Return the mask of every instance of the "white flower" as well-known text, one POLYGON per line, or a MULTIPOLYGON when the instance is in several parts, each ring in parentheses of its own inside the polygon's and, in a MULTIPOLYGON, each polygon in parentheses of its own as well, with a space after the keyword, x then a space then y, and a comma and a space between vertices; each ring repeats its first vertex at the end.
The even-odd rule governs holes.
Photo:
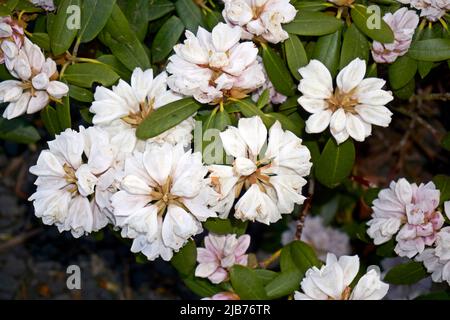
POLYGON ((51 99, 56 100, 60 99, 67 94, 69 89, 67 85, 61 82, 55 80, 58 76, 55 62, 49 58, 46 60, 40 48, 25 37, 24 46, 19 51, 17 57, 12 62, 7 56, 5 62, 11 74, 19 80, 7 80, 0 83, 0 102, 10 103, 3 113, 3 117, 10 119, 17 117, 25 113, 31 114, 39 111, 45 107, 51 99))
POLYGON ((125 164, 125 175, 121 183, 121 190, 114 194, 111 199, 117 226, 122 228, 122 236, 134 239, 131 251, 144 253, 150 261, 160 256, 165 260, 171 260, 173 251, 177 252, 193 236, 202 232, 201 222, 217 215, 207 206, 214 192, 207 186, 207 180, 203 178, 207 173, 207 168, 202 165, 201 153, 184 152, 182 145, 171 145, 167 143, 160 145, 147 145, 145 152, 135 151, 133 156, 126 159, 125 164))
MULTIPOLYGON (((423 294, 430 292, 432 284, 431 277, 427 277, 413 284, 409 285, 390 285, 388 293, 385 298, 387 300, 412 300, 423 294)), ((382 274, 383 279, 387 272, 387 271, 400 264, 406 263, 410 261, 409 258, 395 257, 393 258, 385 258, 381 261, 381 265, 384 271, 382 274)))
POLYGON ((402 178, 395 182, 391 182, 389 188, 381 190, 377 198, 373 202, 373 210, 372 219, 368 222, 369 228, 367 232, 370 237, 374 239, 374 243, 377 245, 387 242, 398 232, 396 238, 397 244, 394 251, 400 256, 406 256, 410 258, 424 250, 426 245, 430 246, 435 242, 437 233, 444 223, 444 219, 441 213, 436 210, 439 204, 440 193, 432 182, 425 185, 410 184, 406 179, 402 178))
POLYGON ((42 8, 47 11, 54 11, 56 8, 54 4, 53 0, 31 0, 32 3, 37 6, 42 8))
POLYGON ((427 248, 420 254, 415 257, 415 260, 423 263, 428 272, 431 273, 432 280, 435 282, 442 282, 446 281, 450 286, 450 259, 443 259, 439 257, 436 253, 436 248, 427 248))
POLYGON ((358 256, 343 256, 337 259, 335 255, 330 253, 327 257, 325 265, 320 268, 314 267, 310 268, 306 273, 304 278, 301 283, 303 293, 296 291, 294 297, 297 300, 380 300, 385 296, 390 286, 380 280, 380 275, 376 268, 369 267, 368 272, 360 278, 353 290, 349 287, 357 275, 360 265, 358 256))
MULTIPOLYGON (((133 72, 131 79, 131 85, 121 79, 117 86, 113 86, 112 90, 102 87, 97 87, 92 105, 89 110, 94 114, 93 123, 101 126, 112 132, 118 132, 124 130, 131 130, 134 135, 138 125, 155 110, 171 102, 181 99, 181 96, 167 89, 167 74, 164 72, 153 78, 153 70, 149 69, 145 71, 137 67, 133 72)), ((166 142, 173 144, 181 143, 185 146, 190 145, 192 138, 192 132, 195 123, 192 116, 179 124, 156 137, 148 140, 147 143, 156 143, 161 144, 166 142)))
POLYGON ((399 2, 404 4, 408 4, 412 7, 418 10, 421 10, 420 17, 424 17, 430 21, 436 21, 442 18, 446 13, 446 11, 450 10, 450 2, 447 0, 398 0, 399 2))
MULTIPOLYGON (((314 249, 321 260, 325 260, 328 253, 332 253, 339 257, 343 255, 347 255, 351 253, 350 240, 347 234, 335 228, 329 226, 325 226, 322 217, 318 216, 308 216, 305 219, 301 235, 301 240, 309 244, 314 249)), ((282 244, 285 245, 293 240, 296 232, 297 221, 292 221, 289 225, 289 229, 282 233, 282 244)))
MULTIPOLYGON (((28 200, 34 201, 35 214, 42 219, 44 224, 50 225, 55 224, 60 232, 70 230, 74 237, 79 237, 84 234, 100 230, 108 223, 109 210, 108 199, 113 191, 114 179, 109 179, 118 169, 123 148, 118 141, 112 141, 107 133, 100 128, 92 127, 85 129, 81 126, 79 132, 69 129, 56 136, 55 140, 48 142, 49 149, 41 152, 36 165, 30 168, 30 172, 38 177, 35 183, 37 190, 28 200)), ((132 135, 119 142, 126 143, 134 139, 132 135)))
POLYGON ((195 276, 198 277, 208 278, 212 283, 217 284, 225 281, 228 277, 228 271, 233 265, 237 264, 246 266, 248 261, 248 255, 245 253, 250 244, 250 235, 243 235, 237 238, 235 234, 221 235, 210 234, 204 238, 205 248, 197 248, 197 257, 198 265, 195 271, 195 276))
POLYGON ((372 49, 372 56, 377 63, 393 63, 397 58, 406 54, 411 44, 415 30, 419 22, 419 18, 415 11, 411 10, 407 10, 407 8, 402 8, 392 13, 386 13, 383 18, 383 19, 390 27, 393 30, 395 39, 393 43, 384 44, 376 41, 373 42, 372 49))
POLYGON ((258 88, 266 81, 261 64, 257 60, 258 50, 252 42, 246 42, 240 43, 241 30, 237 27, 231 27, 220 22, 214 28, 211 33, 199 27, 196 35, 186 30, 186 39, 183 44, 179 44, 174 47, 175 55, 170 56, 167 70, 171 75, 167 81, 170 88, 176 92, 189 96, 193 96, 197 101, 204 103, 217 104, 226 97, 241 98, 258 88))
POLYGON ((307 66, 299 69, 302 79, 298 87, 299 91, 303 94, 298 100, 299 104, 308 112, 312 114, 306 122, 306 133, 319 133, 324 131, 329 125, 331 133, 338 144, 343 142, 351 137, 357 141, 362 141, 371 134, 372 125, 387 127, 390 123, 392 114, 384 105, 393 100, 392 92, 381 90, 386 81, 376 78, 370 78, 364 79, 366 71, 366 61, 357 58, 339 72, 336 81, 336 89, 333 89, 333 83, 331 75, 327 68, 319 60, 311 60, 307 66))
POLYGON ((13 19, 9 16, 0 17, 0 64, 4 63, 6 58, 9 60, 14 60, 18 54, 19 49, 23 46, 24 38, 24 31, 17 21, 13 19))
POLYGON ((238 197, 243 189, 247 189, 235 206, 235 217, 244 220, 258 221, 267 224, 276 222, 281 218, 281 214, 292 213, 295 203, 302 204, 305 198, 301 192, 306 181, 303 177, 309 174, 311 166, 309 149, 302 145, 302 140, 289 131, 284 131, 278 121, 270 129, 267 149, 262 153, 263 147, 267 141, 267 130, 260 118, 256 116, 251 118, 243 118, 239 120, 238 128, 231 126, 220 135, 226 154, 234 157, 233 166, 213 165, 209 166, 211 183, 220 195, 220 198, 214 209, 220 213, 220 217, 227 217, 236 197, 238 197))
POLYGON ((297 12, 294 6, 290 4, 290 0, 224 0, 225 5, 222 14, 226 22, 232 25, 242 27, 242 38, 251 40, 255 36, 259 36, 271 43, 278 43, 286 40, 289 36, 287 32, 282 28, 282 24, 293 21, 297 12))

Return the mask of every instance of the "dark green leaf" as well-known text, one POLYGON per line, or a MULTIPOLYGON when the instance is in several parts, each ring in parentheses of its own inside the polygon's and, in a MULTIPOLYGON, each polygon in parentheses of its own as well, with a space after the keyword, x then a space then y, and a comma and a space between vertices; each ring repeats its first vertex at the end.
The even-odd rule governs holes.
POLYGON ((342 25, 342 21, 333 16, 328 15, 320 12, 300 11, 292 22, 284 25, 283 28, 288 32, 294 34, 308 36, 320 36, 336 32, 342 25))
POLYGON ((196 265, 197 255, 197 249, 194 241, 190 240, 186 245, 179 250, 179 252, 175 253, 172 259, 171 258, 171 263, 183 277, 186 277, 193 273, 196 265))
POLYGON ((56 105, 56 111, 58 119, 59 124, 59 128, 63 131, 68 128, 71 128, 71 123, 70 104, 70 100, 69 96, 66 96, 62 98, 62 104, 58 103, 56 105))
POLYGON ((77 101, 89 103, 93 101, 94 100, 93 93, 89 90, 73 85, 69 85, 69 96, 77 101))
POLYGON ((28 125, 21 119, 16 119, 8 120, 4 118, 0 117, 0 139, 10 141, 17 143, 27 144, 34 143, 40 140, 40 136, 36 129, 32 126, 28 125))
POLYGON ((409 49, 408 54, 410 57, 417 60, 434 62, 435 61, 441 61, 445 60, 450 59, 450 39, 428 39, 414 42, 409 49))
POLYGON ((270 270, 264 269, 255 269, 254 272, 259 278, 263 284, 264 285, 265 285, 271 281, 276 277, 278 276, 278 273, 270 270))
POLYGON ((201 11, 199 7, 191 0, 176 0, 175 7, 178 15, 183 22, 186 28, 187 29, 194 33, 196 33, 199 26, 204 27, 201 11))
POLYGON ((389 74, 389 79, 391 87, 395 90, 403 87, 415 76, 417 69, 417 62, 413 59, 412 59, 407 56, 402 56, 397 59, 394 63, 390 65, 388 70, 389 74))
POLYGON ((241 235, 245 233, 248 223, 248 221, 244 222, 238 219, 233 219, 210 218, 204 223, 204 227, 210 232, 220 235, 230 234, 234 234, 241 235))
POLYGON ((367 39, 364 35, 353 23, 346 31, 344 35, 343 40, 340 59, 339 68, 342 69, 346 66, 352 61, 357 58, 363 59, 367 62, 369 59, 370 45, 367 39))
POLYGON ((209 297, 214 295, 222 291, 219 287, 212 284, 209 280, 196 277, 194 275, 190 275, 190 276, 186 278, 182 278, 185 284, 190 290, 196 294, 201 297, 209 297))
POLYGON ((322 62, 328 69, 334 78, 336 76, 339 65, 339 61, 341 46, 341 30, 335 31, 335 33, 320 37, 315 45, 313 53, 312 58, 316 59, 322 62))
POLYGON ((152 56, 153 62, 160 62, 167 57, 172 50, 175 45, 182 34, 184 30, 184 26, 180 19, 175 16, 173 16, 165 22, 156 35, 152 43, 152 56))
POLYGON ((435 292, 424 294, 414 299, 415 300, 450 300, 450 293, 445 291, 441 291, 439 292, 435 292))
POLYGON ((315 174, 318 181, 329 188, 333 188, 337 186, 346 178, 350 175, 355 159, 355 150, 353 142, 350 138, 338 146, 333 138, 330 138, 327 143, 317 163, 316 162, 315 174))
POLYGON ((131 78, 131 74, 130 70, 119 61, 115 56, 111 55, 103 55, 99 57, 98 56, 97 60, 109 66, 115 72, 120 76, 120 78, 126 81, 131 78))
POLYGON ((127 0, 127 6, 123 9, 124 13, 127 18, 129 22, 130 26, 135 33, 139 41, 144 41, 146 35, 148 30, 148 17, 150 9, 150 0, 127 0))
POLYGON ((397 285, 408 285, 413 284, 419 281, 427 276, 428 274, 422 263, 413 261, 398 265, 389 270, 384 279, 386 282, 397 285))
POLYGON ((288 245, 290 248, 292 258, 299 271, 304 274, 309 269, 314 266, 320 266, 321 263, 316 256, 315 252, 309 245, 302 241, 293 241, 288 245))
POLYGON ((149 22, 150 21, 156 20, 160 18, 166 14, 174 10, 175 8, 174 4, 170 1, 166 0, 150 0, 150 5, 148 14, 147 18, 149 22))
POLYGON ((286 130, 290 131, 296 135, 301 137, 303 127, 294 123, 290 118, 281 113, 274 112, 266 114, 266 118, 273 119, 273 122, 278 121, 279 121, 283 129, 286 130))
POLYGON ((262 54, 264 66, 269 77, 274 87, 278 92, 287 96, 291 96, 295 94, 295 87, 291 76, 284 62, 281 58, 272 48, 265 44, 263 47, 263 54, 262 54))
POLYGON ((210 11, 212 12, 207 12, 205 16, 204 17, 205 24, 208 30, 210 31, 219 23, 224 21, 221 13, 216 11, 210 11))
POLYGON ((435 184, 437 189, 439 189, 440 193, 440 204, 441 204, 446 201, 450 200, 450 176, 441 174, 440 175, 436 175, 433 179, 434 184, 435 184))
POLYGON ((50 45, 50 39, 48 34, 46 33, 33 33, 31 37, 30 38, 31 41, 37 45, 42 49, 47 52, 51 50, 50 45))
POLYGON ((377 247, 377 248, 376 252, 377 256, 386 257, 395 257, 397 256, 395 252, 394 253, 395 241, 396 240, 392 239, 387 242, 377 247))
POLYGON ((405 86, 399 89, 395 90, 393 90, 395 97, 402 99, 407 100, 414 94, 415 88, 415 80, 413 77, 405 86))
POLYGON ((58 116, 56 111, 53 107, 49 106, 47 106, 41 111, 40 115, 43 122, 48 132, 52 135, 54 135, 60 133, 61 131, 59 124, 58 116))
POLYGON ((212 126, 220 131, 226 130, 227 126, 231 125, 231 119, 229 114, 225 111, 219 111, 216 115, 214 121, 214 125, 212 126))
POLYGON ((234 265, 231 269, 230 273, 230 277, 232 285, 236 293, 241 299, 246 300, 261 300, 268 299, 264 288, 263 283, 256 273, 252 269, 239 265, 234 265))
POLYGON ((75 26, 75 21, 77 18, 76 11, 74 12, 70 10, 68 12, 68 7, 75 8, 70 6, 76 6, 80 7, 81 3, 80 0, 62 0, 58 6, 58 10, 56 15, 49 15, 48 18, 49 20, 48 31, 50 39, 50 43, 53 54, 57 56, 62 54, 66 52, 70 47, 78 32, 78 30, 75 26), (73 23, 74 25, 70 25, 73 23))
POLYGON ((159 108, 150 114, 140 125, 137 129, 136 134, 139 139, 145 140, 156 136, 175 126, 194 114, 202 106, 198 102, 191 98, 186 98, 168 104, 159 108))
POLYGON ((297 270, 289 272, 284 272, 279 275, 266 285, 265 290, 266 288, 267 296, 271 299, 276 299, 290 294, 296 290, 298 290, 303 273, 297 270))
POLYGON ((103 64, 89 63, 82 63, 78 64, 75 64, 68 67, 67 68, 62 78, 66 80, 71 84, 86 88, 91 88, 94 83, 99 83, 105 86, 110 86, 116 82, 120 77, 109 67, 103 64))
POLYGON ((450 132, 448 132, 444 137, 441 142, 441 146, 445 149, 450 151, 450 132))
POLYGON ((300 80, 300 75, 298 69, 308 64, 308 58, 305 50, 302 43, 299 38, 295 34, 291 34, 288 39, 284 42, 284 45, 287 63, 290 70, 295 79, 300 80))
POLYGON ((93 40, 100 32, 105 26, 111 14, 116 1, 117 0, 83 0, 81 18, 81 28, 78 33, 81 43, 85 43, 93 40))
POLYGON ((353 21, 356 25, 360 31, 372 39, 378 41, 382 43, 390 43, 394 42, 394 36, 393 32, 387 23, 380 16, 376 16, 376 13, 368 12, 368 8, 362 5, 355 5, 351 10, 351 16, 353 21), (376 22, 380 23, 380 27, 375 27, 376 22))

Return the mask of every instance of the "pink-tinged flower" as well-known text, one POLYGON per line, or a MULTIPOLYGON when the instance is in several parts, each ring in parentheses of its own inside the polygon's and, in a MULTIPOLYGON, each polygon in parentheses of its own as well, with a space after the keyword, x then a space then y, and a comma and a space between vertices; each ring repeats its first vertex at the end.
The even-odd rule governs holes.
POLYGON ((195 276, 209 279, 212 283, 217 284, 225 281, 228 277, 228 269, 237 264, 247 266, 248 255, 245 253, 250 244, 250 235, 243 235, 236 239, 236 234, 219 236, 219 235, 210 234, 209 236, 205 237, 205 248, 197 248, 197 260, 199 263, 195 271, 195 276))
POLYGON ((424 17, 430 21, 436 21, 443 17, 446 13, 446 11, 450 10, 450 0, 398 0, 398 2, 405 4, 409 4, 411 7, 421 11, 420 14, 421 17, 424 17))
POLYGON ((240 300, 240 297, 236 294, 232 292, 221 292, 209 297, 204 298, 201 300, 240 300))
POLYGON ((53 0, 31 0, 32 3, 36 6, 40 7, 45 10, 48 11, 54 11, 56 8, 54 3, 53 0))
POLYGON ((5 62, 5 58, 14 59, 18 54, 19 49, 23 46, 24 36, 24 32, 22 27, 14 20, 11 17, 7 16, 5 17, 0 17, 0 64, 3 64, 5 62))
POLYGON ((410 258, 424 251, 426 245, 430 246, 434 244, 437 233, 441 228, 444 222, 444 218, 440 212, 436 210, 438 206, 440 197, 440 191, 436 189, 435 185, 431 182, 425 185, 410 184, 406 179, 402 178, 395 182, 391 182, 390 188, 381 190, 378 197, 373 203, 373 210, 372 219, 368 222, 369 228, 367 232, 376 245, 389 241, 397 232, 395 252, 400 256, 406 256, 410 258))
POLYGON ((415 29, 416 29, 419 22, 419 18, 415 11, 402 8, 393 13, 388 13, 382 18, 391 28, 393 30, 395 39, 393 43, 384 44, 376 41, 373 42, 372 53, 374 60, 378 63, 393 63, 397 58, 406 54, 411 44, 415 29))

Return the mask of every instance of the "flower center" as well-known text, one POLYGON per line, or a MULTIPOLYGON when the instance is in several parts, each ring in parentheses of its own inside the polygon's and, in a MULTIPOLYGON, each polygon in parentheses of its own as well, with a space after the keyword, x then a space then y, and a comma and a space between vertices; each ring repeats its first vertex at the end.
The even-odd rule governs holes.
POLYGON ((163 216, 166 211, 167 206, 171 204, 176 205, 182 208, 187 211, 189 211, 182 202, 180 197, 172 194, 170 192, 172 185, 172 179, 170 175, 164 185, 159 185, 152 191, 150 195, 156 203, 155 204, 158 208, 158 215, 163 216))
POLYGON ((257 168, 251 175, 243 176, 237 181, 236 196, 237 198, 241 192, 242 188, 249 189, 253 184, 257 184, 262 192, 266 192, 266 187, 271 187, 272 185, 270 182, 270 176, 262 172, 264 169, 268 169, 271 165, 271 160, 258 160, 256 163, 257 168))
POLYGON ((154 111, 154 103, 155 99, 151 98, 150 100, 146 100, 145 102, 141 102, 139 105, 139 111, 135 113, 131 113, 128 115, 122 118, 123 121, 130 125, 134 128, 138 127, 140 123, 154 111))
POLYGON ((347 93, 343 92, 342 92, 338 89, 337 88, 335 92, 334 92, 333 96, 326 100, 328 104, 328 108, 333 112, 340 108, 341 108, 346 112, 352 113, 355 114, 356 112, 354 108, 358 103, 358 100, 352 95, 354 94, 353 90, 347 93))
POLYGON ((70 184, 69 192, 73 193, 77 193, 78 191, 77 182, 78 180, 76 176, 76 172, 74 168, 65 163, 63 166, 63 170, 65 171, 64 179, 70 184))

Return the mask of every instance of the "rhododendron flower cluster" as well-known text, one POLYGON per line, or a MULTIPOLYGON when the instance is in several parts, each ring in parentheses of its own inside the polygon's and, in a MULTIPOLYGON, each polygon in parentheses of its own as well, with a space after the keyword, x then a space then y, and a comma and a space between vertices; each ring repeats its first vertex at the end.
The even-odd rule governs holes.
POLYGON ((415 9, 420 10, 420 16, 425 18, 431 21, 435 21, 441 19, 445 15, 446 11, 450 10, 450 2, 447 0, 399 0, 397 1, 404 4, 408 4, 415 9))

